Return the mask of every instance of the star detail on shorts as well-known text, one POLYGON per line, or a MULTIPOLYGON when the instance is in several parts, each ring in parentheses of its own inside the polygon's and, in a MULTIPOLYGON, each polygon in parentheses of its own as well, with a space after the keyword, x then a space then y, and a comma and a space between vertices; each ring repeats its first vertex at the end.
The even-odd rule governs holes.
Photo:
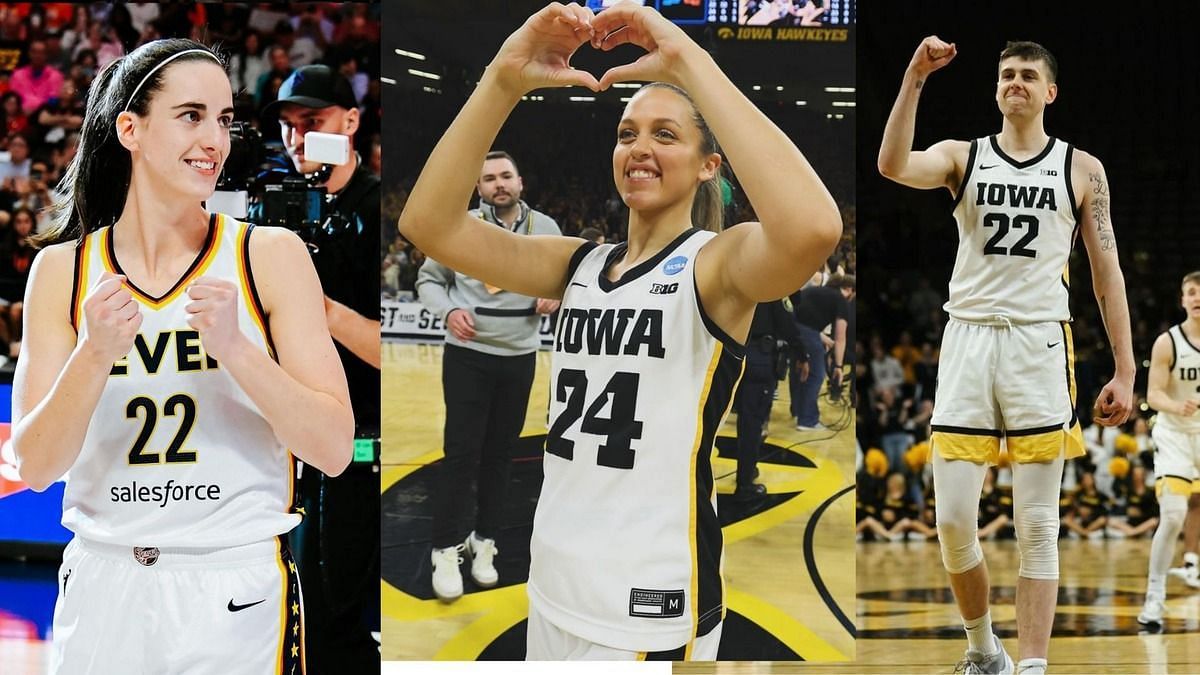
POLYGON ((296 566, 294 562, 294 561, 289 560, 288 564, 289 566, 289 571, 293 573, 297 572, 296 571, 296 566))
POLYGON ((297 644, 294 643, 291 648, 291 656, 293 657, 297 657, 299 653, 299 649, 297 644))
POLYGON ((293 602, 292 607, 292 613, 295 615, 299 615, 299 611, 300 607, 299 607, 298 603, 293 602))

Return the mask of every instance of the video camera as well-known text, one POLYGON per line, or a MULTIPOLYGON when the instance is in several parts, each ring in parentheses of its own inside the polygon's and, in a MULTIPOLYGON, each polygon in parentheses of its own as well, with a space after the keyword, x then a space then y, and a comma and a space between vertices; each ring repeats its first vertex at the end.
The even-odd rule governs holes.
POLYGON ((282 147, 265 141, 260 131, 244 122, 235 122, 230 129, 231 146, 229 155, 217 183, 217 190, 209 200, 210 208, 240 219, 248 219, 257 225, 280 226, 297 232, 313 252, 318 251, 322 238, 338 234, 350 225, 348 219, 335 210, 323 184, 327 181, 333 167, 351 161, 350 139, 345 135, 311 132, 305 135, 305 159, 323 163, 321 169, 309 175, 297 174, 290 159, 282 147))

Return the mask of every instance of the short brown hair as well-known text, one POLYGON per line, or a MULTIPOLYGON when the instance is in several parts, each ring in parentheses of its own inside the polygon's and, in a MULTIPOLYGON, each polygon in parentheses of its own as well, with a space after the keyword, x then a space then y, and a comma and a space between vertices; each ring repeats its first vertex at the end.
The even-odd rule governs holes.
POLYGON ((1054 56, 1044 47, 1037 43, 1029 41, 1009 41, 1000 55, 1000 61, 1014 57, 1029 61, 1043 60, 1046 64, 1048 71, 1048 78, 1051 83, 1056 82, 1058 73, 1058 64, 1054 56))
POLYGON ((1189 283, 1194 283, 1200 286, 1200 271, 1194 271, 1185 275, 1182 280, 1181 284, 1181 288, 1189 283))
POLYGON ((518 176, 520 173, 515 160, 511 155, 505 151, 499 150, 495 150, 487 153, 484 161, 498 159, 506 159, 512 163, 515 172, 518 176))

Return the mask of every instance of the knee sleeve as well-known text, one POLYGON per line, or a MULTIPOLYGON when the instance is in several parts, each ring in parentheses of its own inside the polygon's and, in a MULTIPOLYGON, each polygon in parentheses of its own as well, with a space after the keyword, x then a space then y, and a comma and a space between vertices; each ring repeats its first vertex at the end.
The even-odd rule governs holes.
POLYGON ((1050 503, 1037 503, 1020 505, 1014 504, 1015 525, 1020 553, 1020 565, 1019 576, 1034 579, 1057 580, 1059 575, 1058 560, 1058 539, 1060 520, 1058 514, 1058 504, 1056 500, 1050 503))
POLYGON ((1167 533, 1177 537, 1184 525, 1188 510, 1188 499, 1182 495, 1177 494, 1164 490, 1160 498, 1160 528, 1164 528, 1167 533))
POLYGON ((965 461, 949 461, 934 452, 933 469, 936 498, 936 521, 943 562, 947 571, 952 574, 960 574, 971 570, 984 560, 977 533, 977 524, 980 494, 987 466, 965 461))
POLYGON ((1061 456, 1054 461, 1042 463, 1014 463, 1014 519, 1020 553, 1020 563, 1019 576, 1031 579, 1058 580, 1059 576, 1058 539, 1060 521, 1058 501, 1063 471, 1063 460, 1061 456))

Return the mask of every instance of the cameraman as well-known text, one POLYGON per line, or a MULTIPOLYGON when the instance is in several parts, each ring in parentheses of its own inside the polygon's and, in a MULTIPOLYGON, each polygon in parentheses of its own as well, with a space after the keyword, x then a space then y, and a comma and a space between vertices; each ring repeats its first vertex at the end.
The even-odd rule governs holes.
MULTIPOLYGON (((316 674, 379 672, 379 647, 371 635, 379 616, 379 534, 380 528, 378 459, 380 376, 380 346, 379 299, 380 183, 356 152, 349 163, 333 167, 324 183, 331 214, 327 224, 311 236, 309 247, 324 290, 327 322, 346 373, 356 424, 356 459, 341 477, 330 478, 311 467, 299 467, 298 496, 305 515, 303 523, 291 534, 306 600, 306 661, 316 674)), ((349 83, 326 65, 310 65, 298 69, 280 86, 278 99, 263 110, 266 116, 277 110, 283 143, 297 171, 306 175, 317 173, 323 165, 306 159, 304 134, 313 131, 353 137, 359 125, 359 111, 349 83)))
POLYGON ((833 352, 833 369, 829 374, 831 391, 839 391, 842 382, 848 323, 853 314, 850 303, 855 295, 855 276, 846 274, 833 276, 825 286, 806 287, 791 296, 795 317, 799 325, 801 341, 798 346, 810 356, 805 365, 797 358, 797 370, 790 375, 791 413, 797 420, 797 429, 803 431, 817 431, 826 429, 819 421, 818 398, 821 386, 826 377, 825 354, 831 347, 833 352), (833 340, 822 334, 824 327, 833 325, 833 340))

